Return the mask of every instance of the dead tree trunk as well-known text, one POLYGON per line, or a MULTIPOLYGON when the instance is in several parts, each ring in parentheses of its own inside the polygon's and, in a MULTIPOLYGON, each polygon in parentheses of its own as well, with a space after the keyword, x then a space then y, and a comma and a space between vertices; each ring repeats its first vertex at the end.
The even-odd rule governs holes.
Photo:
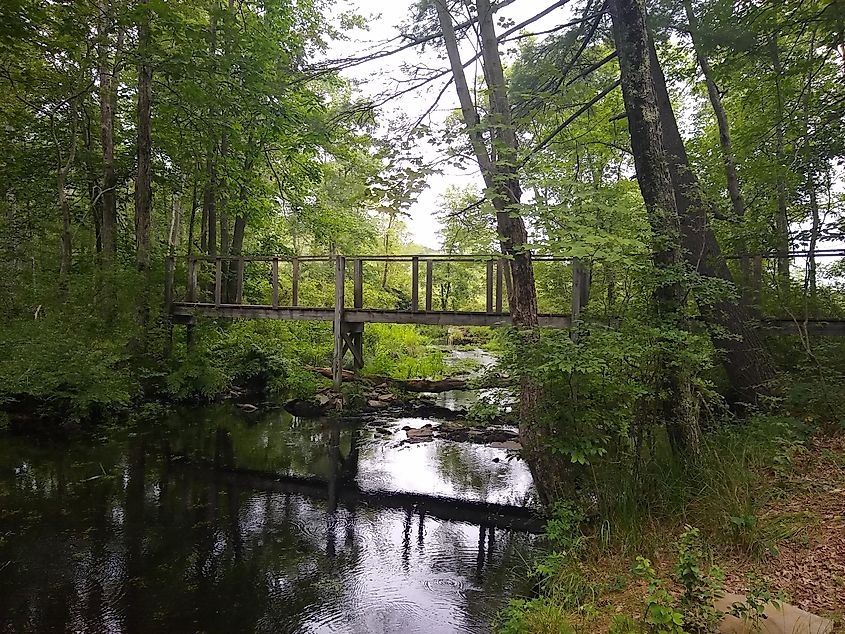
MULTIPOLYGON (((685 289, 678 279, 685 266, 682 254, 680 223, 666 149, 664 145, 660 114, 651 73, 650 43, 643 0, 613 0, 610 5, 614 34, 620 65, 622 86, 638 183, 646 206, 653 235, 653 259, 659 277, 655 293, 655 312, 658 322, 670 327, 683 327, 682 309, 685 289)), ((656 385, 658 419, 665 422, 673 448, 682 452, 696 454, 700 451, 700 428, 697 413, 692 396, 690 378, 687 371, 673 363, 666 363, 656 385)))

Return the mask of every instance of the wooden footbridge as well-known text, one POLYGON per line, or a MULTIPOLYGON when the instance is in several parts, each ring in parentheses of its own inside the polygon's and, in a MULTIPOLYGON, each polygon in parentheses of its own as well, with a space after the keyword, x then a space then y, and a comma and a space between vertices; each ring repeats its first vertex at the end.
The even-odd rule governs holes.
MULTIPOLYGON (((193 323, 200 316, 215 318, 325 321, 333 323, 334 341, 333 374, 336 384, 341 382, 343 361, 348 351, 352 355, 355 368, 364 367, 363 332, 365 323, 422 324, 448 326, 501 326, 510 324, 510 316, 506 308, 511 282, 508 260, 498 255, 455 255, 423 254, 419 255, 361 256, 187 256, 185 301, 175 301, 176 258, 170 257, 166 261, 165 294, 166 309, 174 322, 188 325, 190 342, 193 323), (484 310, 435 310, 434 267, 447 267, 458 264, 484 266, 485 303, 484 310), (383 267, 395 265, 410 266, 410 292, 404 309, 369 307, 364 303, 364 272, 366 263, 383 267), (308 264, 334 268, 334 301, 329 306, 300 306, 301 269, 308 264), (243 303, 246 266, 262 266, 263 290, 250 296, 263 295, 265 303, 243 303), (347 293, 350 280, 352 295, 349 303, 347 293), (285 271, 285 284, 280 284, 280 274, 285 271), (424 292, 420 297, 421 280, 424 292)), ((534 263, 557 263, 573 270, 565 276, 570 279, 571 303, 569 313, 544 313, 539 316, 540 326, 568 329, 577 318, 588 295, 589 279, 570 258, 536 255, 531 258, 534 263)), ((760 326, 773 334, 795 334, 799 328, 811 335, 845 336, 845 320, 817 320, 767 319, 760 326)))

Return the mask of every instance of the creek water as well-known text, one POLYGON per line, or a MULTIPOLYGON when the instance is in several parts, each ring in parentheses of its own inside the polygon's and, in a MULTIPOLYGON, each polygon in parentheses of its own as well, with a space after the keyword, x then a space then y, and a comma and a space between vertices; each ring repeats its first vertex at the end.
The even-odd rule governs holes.
POLYGON ((536 547, 536 522, 525 508, 532 496, 531 476, 524 464, 491 447, 442 441, 408 444, 402 426, 418 427, 431 421, 380 414, 379 418, 354 421, 296 418, 278 408, 247 414, 230 404, 183 410, 165 420, 142 425, 144 431, 107 433, 95 442, 51 443, 6 435, 0 436, 0 632, 488 632, 496 612, 515 594, 524 590, 524 566, 536 547))

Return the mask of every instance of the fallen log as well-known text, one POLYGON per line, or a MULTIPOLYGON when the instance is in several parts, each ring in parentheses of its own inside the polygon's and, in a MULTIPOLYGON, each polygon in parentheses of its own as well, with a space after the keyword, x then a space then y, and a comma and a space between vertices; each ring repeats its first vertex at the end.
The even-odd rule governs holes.
MULTIPOLYGON (((365 382, 375 385, 386 383, 409 392, 427 392, 438 393, 455 390, 482 389, 508 387, 515 385, 515 380, 510 377, 487 377, 476 379, 472 379, 452 377, 437 380, 425 379, 414 379, 402 380, 384 376, 356 374, 349 370, 343 370, 342 377, 344 381, 356 381, 365 382)), ((328 378, 332 378, 332 368, 308 366, 307 369, 328 378)))

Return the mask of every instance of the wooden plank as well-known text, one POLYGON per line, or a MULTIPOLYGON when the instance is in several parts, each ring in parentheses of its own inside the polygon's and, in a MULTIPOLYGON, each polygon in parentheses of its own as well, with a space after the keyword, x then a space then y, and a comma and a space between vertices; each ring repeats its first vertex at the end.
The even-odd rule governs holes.
POLYGON ((292 306, 298 306, 299 288, 300 262, 298 258, 293 258, 292 261, 292 306))
POLYGON ((356 308, 363 308, 363 262, 360 258, 354 259, 353 281, 354 289, 353 306, 356 308))
POLYGON ((493 295, 493 269, 494 263, 492 259, 486 262, 486 311, 489 315, 493 313, 494 300, 493 295))
POLYGON ((271 288, 272 304, 273 308, 278 308, 279 304, 279 259, 274 257, 271 267, 271 288))
POLYGON ((222 301, 222 258, 216 258, 215 265, 215 279, 214 302, 217 306, 221 305, 222 301))
POLYGON ((197 302, 197 261, 192 256, 188 260, 188 276, 187 301, 190 302, 197 302))
POLYGON ((333 367, 333 378, 335 389, 340 389, 342 381, 343 339, 342 332, 343 320, 345 297, 344 299, 345 285, 345 260, 343 256, 336 256, 335 285, 335 299, 333 324, 334 344, 333 367))
POLYGON ((503 280, 505 265, 505 261, 501 258, 496 261, 496 278, 495 301, 495 311, 497 314, 501 314, 503 309, 503 299, 502 295, 503 291, 503 280))
POLYGON ((418 312, 419 308, 419 258, 415 255, 411 261, 412 265, 411 274, 412 279, 411 284, 411 308, 412 312, 418 312))
POLYGON ((425 308, 426 312, 432 312, 433 288, 433 260, 429 258, 426 261, 426 287, 425 308))

